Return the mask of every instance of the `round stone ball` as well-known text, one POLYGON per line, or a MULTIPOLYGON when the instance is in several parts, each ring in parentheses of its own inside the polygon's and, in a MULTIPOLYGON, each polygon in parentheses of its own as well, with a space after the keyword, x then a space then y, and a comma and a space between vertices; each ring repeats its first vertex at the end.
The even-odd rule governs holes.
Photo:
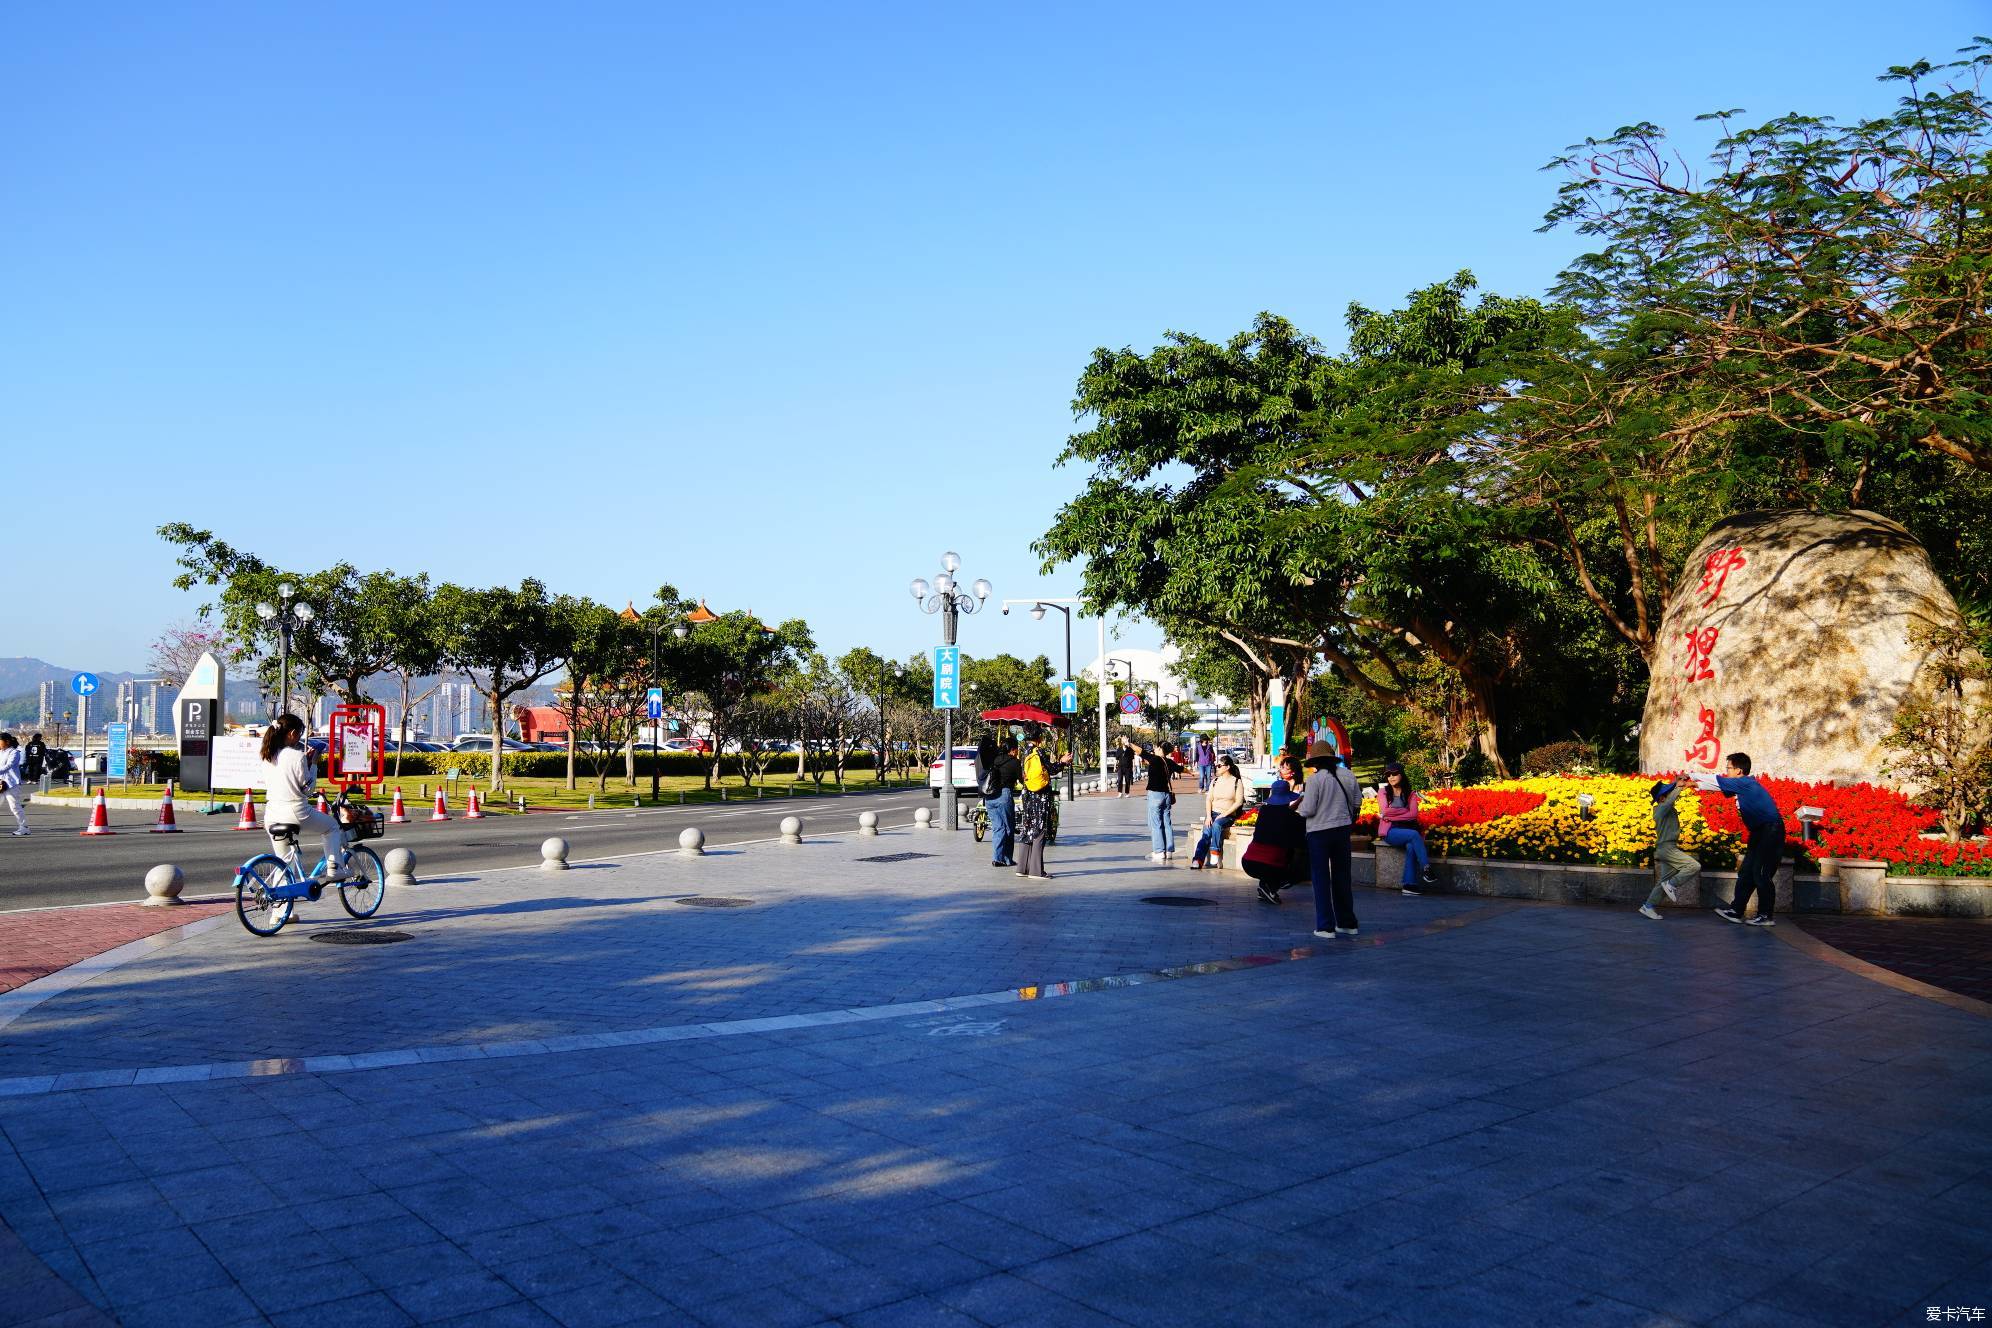
POLYGON ((702 854, 705 837, 702 830, 695 826, 685 828, 678 837, 680 851, 689 854, 702 854))
POLYGON ((413 877, 416 859, 412 850, 404 847, 398 847, 389 850, 384 856, 384 865, 388 875, 396 877, 413 877))
POLYGON ((861 813, 859 819, 860 827, 864 829, 876 829, 879 819, 878 814, 874 811, 866 811, 861 813))
POLYGON ((799 818, 793 816, 783 817, 779 827, 781 835, 785 838, 796 838, 800 836, 803 823, 799 818))
POLYGON ((569 852, 569 844, 561 837, 550 837, 542 842, 541 851, 543 860, 553 862, 565 862, 569 852))
POLYGON ((168 864, 161 864, 150 869, 143 880, 150 902, 168 902, 177 903, 185 883, 184 872, 179 866, 168 864))

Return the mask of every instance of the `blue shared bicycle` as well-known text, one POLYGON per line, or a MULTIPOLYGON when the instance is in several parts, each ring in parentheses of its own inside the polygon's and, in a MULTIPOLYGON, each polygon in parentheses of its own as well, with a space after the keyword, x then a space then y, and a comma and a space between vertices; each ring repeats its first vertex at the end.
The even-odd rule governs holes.
POLYGON ((291 918, 298 901, 319 899, 326 885, 337 885, 341 904, 351 917, 363 919, 376 915, 385 897, 385 870, 374 850, 357 840, 380 836, 380 817, 366 807, 351 804, 343 791, 332 811, 348 832, 347 864, 351 879, 335 882, 327 879, 328 863, 322 856, 306 873, 298 846, 300 826, 292 823, 271 823, 266 827, 274 850, 249 859, 238 871, 235 883, 236 913, 246 930, 258 936, 275 935, 291 918))

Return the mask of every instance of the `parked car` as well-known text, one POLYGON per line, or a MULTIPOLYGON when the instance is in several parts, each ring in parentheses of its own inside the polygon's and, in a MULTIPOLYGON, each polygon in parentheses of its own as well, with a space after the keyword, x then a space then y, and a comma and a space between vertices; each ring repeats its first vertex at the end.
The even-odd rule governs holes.
MULTIPOLYGON (((492 743, 490 735, 463 735, 456 739, 447 750, 454 752, 490 752, 492 743)), ((509 752, 521 752, 535 750, 526 744, 506 737, 503 741, 503 750, 509 752)))
MULTIPOLYGON (((976 746, 957 746, 952 749, 954 758, 953 765, 954 783, 958 796, 966 794, 980 796, 981 773, 976 746)), ((930 765, 929 784, 931 795, 938 800, 946 781, 946 759, 937 756, 930 765)))

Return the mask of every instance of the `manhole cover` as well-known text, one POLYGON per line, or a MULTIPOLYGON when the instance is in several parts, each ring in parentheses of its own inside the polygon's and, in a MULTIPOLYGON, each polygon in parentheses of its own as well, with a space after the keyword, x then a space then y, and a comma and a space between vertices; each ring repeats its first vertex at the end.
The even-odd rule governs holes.
POLYGON ((1214 906, 1217 901, 1202 897, 1167 895, 1141 897, 1140 903, 1170 907, 1195 907, 1214 906))
POLYGON ((388 930, 366 929, 342 929, 327 931, 315 932, 308 938, 316 942, 332 944, 365 945, 390 944, 414 939, 412 933, 388 930))
POLYGON ((887 854, 860 858, 856 861, 868 863, 892 863, 936 857, 936 854, 921 852, 899 852, 887 854))
POLYGON ((673 902, 688 906, 704 908, 745 908, 753 905, 755 901, 746 898, 694 896, 677 899, 673 902))

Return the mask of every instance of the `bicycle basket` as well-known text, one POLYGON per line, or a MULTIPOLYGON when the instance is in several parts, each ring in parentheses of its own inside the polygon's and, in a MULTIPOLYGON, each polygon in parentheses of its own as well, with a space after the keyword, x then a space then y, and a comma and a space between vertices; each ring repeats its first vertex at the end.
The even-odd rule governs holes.
POLYGON ((380 815, 371 808, 363 804, 347 804, 340 811, 339 818, 350 839, 355 841, 379 838, 384 834, 384 823, 380 815))

